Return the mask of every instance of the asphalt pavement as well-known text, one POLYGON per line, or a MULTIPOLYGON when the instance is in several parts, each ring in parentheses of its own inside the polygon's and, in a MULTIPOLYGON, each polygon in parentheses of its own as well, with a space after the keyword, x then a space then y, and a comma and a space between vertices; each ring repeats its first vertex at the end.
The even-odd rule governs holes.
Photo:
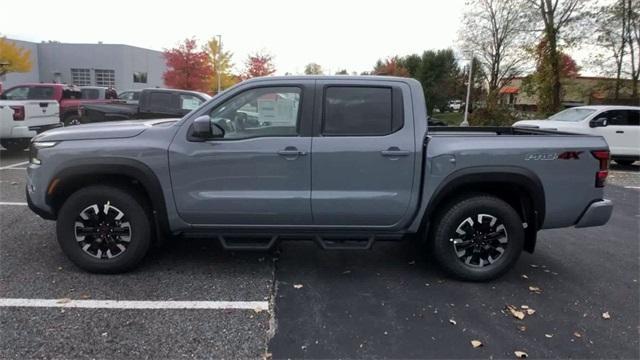
POLYGON ((410 242, 376 244, 370 251, 323 251, 310 242, 284 242, 273 252, 227 252, 208 239, 171 241, 159 249, 154 247, 139 269, 123 275, 94 275, 78 270, 64 257, 55 240, 55 223, 40 219, 25 206, 24 181, 27 153, 9 154, 0 150, 0 299, 56 299, 62 304, 77 300, 128 300, 158 303, 181 301, 267 302, 269 309, 166 309, 34 307, 0 307, 0 359, 52 358, 120 358, 125 359, 240 358, 515 358, 514 351, 522 351, 534 358, 640 358, 640 284, 640 244, 640 166, 620 167, 614 164, 606 196, 616 203, 613 217, 606 227, 541 231, 535 254, 523 254, 516 267, 503 278, 489 283, 466 283, 448 279, 433 265, 420 246, 410 242), (506 308, 511 305, 526 316, 520 321, 506 308), (475 340, 483 345, 474 349, 470 342, 475 340))

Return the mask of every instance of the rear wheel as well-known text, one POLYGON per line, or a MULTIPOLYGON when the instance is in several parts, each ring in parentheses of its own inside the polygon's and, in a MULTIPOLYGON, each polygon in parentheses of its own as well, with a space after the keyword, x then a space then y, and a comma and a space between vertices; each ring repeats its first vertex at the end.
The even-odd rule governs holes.
POLYGON ((625 166, 629 166, 633 164, 635 161, 636 160, 631 160, 625 159, 627 160, 621 159, 614 159, 614 160, 617 164, 625 166))
POLYGON ((25 138, 22 138, 18 139, 6 139, 0 140, 0 145, 6 149, 11 152, 23 151, 24 150, 29 146, 30 140, 31 139, 25 138))
POLYGON ((72 262, 86 271, 100 273, 118 273, 130 270, 140 262, 148 250, 151 242, 151 226, 144 200, 131 191, 117 187, 97 185, 81 189, 71 195, 60 209, 57 222, 57 239, 63 251, 72 262))
POLYGON ((522 222, 518 214, 509 204, 498 198, 488 195, 475 195, 471 197, 455 200, 449 203, 441 216, 437 219, 430 244, 436 260, 447 273, 460 279, 474 281, 486 281, 494 279, 502 275, 513 266, 521 254, 524 242, 524 232, 522 222))

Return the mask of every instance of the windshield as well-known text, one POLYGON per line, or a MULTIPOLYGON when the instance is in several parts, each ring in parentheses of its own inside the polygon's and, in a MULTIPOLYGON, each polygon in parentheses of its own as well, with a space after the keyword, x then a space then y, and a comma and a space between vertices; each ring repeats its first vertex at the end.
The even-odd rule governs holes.
POLYGON ((585 118, 596 111, 594 109, 578 108, 570 108, 572 109, 567 109, 553 115, 548 118, 549 120, 562 121, 573 122, 577 122, 585 119, 585 118))

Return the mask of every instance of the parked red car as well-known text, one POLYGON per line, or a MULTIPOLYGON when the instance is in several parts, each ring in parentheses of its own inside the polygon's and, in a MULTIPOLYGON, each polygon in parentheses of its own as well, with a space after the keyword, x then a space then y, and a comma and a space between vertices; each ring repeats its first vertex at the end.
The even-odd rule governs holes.
POLYGON ((1 99, 14 100, 54 100, 58 101, 60 109, 60 120, 66 125, 78 123, 79 120, 78 109, 80 105, 90 103, 109 103, 114 101, 108 97, 100 99, 88 98, 82 96, 81 88, 71 85, 55 83, 36 83, 32 84, 25 84, 12 87, 4 91, 0 97, 1 99))

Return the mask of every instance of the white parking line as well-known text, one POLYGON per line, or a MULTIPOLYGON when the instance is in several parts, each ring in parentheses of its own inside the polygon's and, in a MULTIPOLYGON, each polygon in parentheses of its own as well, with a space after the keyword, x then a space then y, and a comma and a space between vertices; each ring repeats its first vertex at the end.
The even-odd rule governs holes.
POLYGON ((143 301, 111 300, 82 300, 60 299, 31 299, 9 298, 0 298, 0 307, 19 307, 74 308, 107 309, 207 309, 226 310, 230 309, 264 311, 268 310, 268 301, 143 301))
POLYGON ((25 170, 28 168, 24 167, 9 167, 5 168, 2 168, 2 170, 25 170))
POLYGON ((29 205, 25 202, 0 202, 0 205, 17 206, 26 206, 29 205))
POLYGON ((624 186, 624 188, 631 189, 640 189, 640 186, 624 186))
POLYGON ((12 168, 19 166, 28 164, 29 162, 30 161, 25 161, 23 162, 17 163, 1 167, 0 166, 0 170, 4 170, 12 168))

